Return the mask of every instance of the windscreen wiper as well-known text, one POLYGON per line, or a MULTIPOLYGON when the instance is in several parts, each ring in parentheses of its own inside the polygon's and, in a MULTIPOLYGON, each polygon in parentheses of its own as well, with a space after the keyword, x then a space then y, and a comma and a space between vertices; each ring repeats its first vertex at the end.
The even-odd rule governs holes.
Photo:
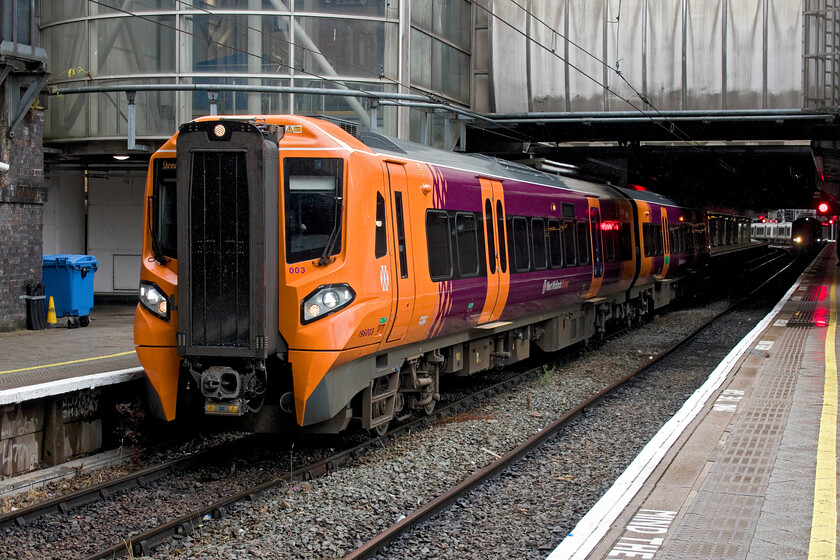
POLYGON ((341 227, 341 218, 343 206, 343 197, 335 197, 335 205, 334 226, 327 243, 321 256, 315 264, 320 267, 326 266, 336 259, 330 257, 338 240, 341 227))

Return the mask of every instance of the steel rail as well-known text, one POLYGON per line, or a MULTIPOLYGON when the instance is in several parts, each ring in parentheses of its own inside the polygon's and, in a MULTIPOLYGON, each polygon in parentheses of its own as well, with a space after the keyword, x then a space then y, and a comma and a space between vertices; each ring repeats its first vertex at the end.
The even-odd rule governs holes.
POLYGON ((796 262, 791 262, 786 266, 747 295, 733 303, 701 325, 680 341, 658 354, 634 371, 613 383, 563 415, 548 426, 492 463, 486 466, 448 491, 430 501, 344 557, 343 560, 364 560, 369 559, 413 528, 445 510, 452 504, 480 485, 500 475, 508 467, 545 443, 564 427, 568 425, 586 409, 596 404, 625 384, 637 377, 693 339, 718 319, 739 307, 792 267, 796 262))
POLYGON ((234 450, 244 446, 259 434, 251 434, 240 439, 231 441, 131 473, 82 489, 0 515, 0 529, 14 525, 23 527, 32 521, 43 516, 54 513, 67 514, 78 508, 98 501, 105 500, 124 490, 141 487, 171 474, 179 469, 188 468, 195 464, 204 464, 206 458, 218 455, 222 457, 225 450, 234 450))

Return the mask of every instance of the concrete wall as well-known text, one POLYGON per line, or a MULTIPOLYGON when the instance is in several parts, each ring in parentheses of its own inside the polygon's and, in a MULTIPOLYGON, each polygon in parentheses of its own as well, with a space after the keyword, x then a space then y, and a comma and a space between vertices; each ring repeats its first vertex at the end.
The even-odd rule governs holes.
POLYGON ((105 177, 88 179, 88 254, 96 256, 99 266, 94 278, 94 292, 100 294, 108 293, 130 295, 136 294, 139 285, 144 201, 145 177, 144 172, 113 171, 105 177))
POLYGON ((55 465, 85 454, 101 449, 103 441, 103 411, 102 390, 90 389, 22 403, 0 407, 0 475, 11 476, 32 470, 42 464, 55 465))
POLYGON ((61 171, 56 173, 48 174, 45 181, 48 191, 48 198, 44 206, 43 254, 85 254, 85 205, 84 176, 81 171, 61 171))
POLYGON ((643 94, 660 110, 783 109, 802 108, 803 28, 802 3, 785 0, 564 0, 522 0, 527 12, 511 2, 496 0, 480 0, 497 15, 490 18, 492 100, 494 113, 537 112, 631 111, 644 106, 638 95, 643 94))

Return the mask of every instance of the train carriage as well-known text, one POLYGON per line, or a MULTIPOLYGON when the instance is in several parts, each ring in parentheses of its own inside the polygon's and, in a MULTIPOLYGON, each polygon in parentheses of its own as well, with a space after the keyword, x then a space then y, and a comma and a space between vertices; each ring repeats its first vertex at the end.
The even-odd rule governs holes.
POLYGON ((136 351, 147 373, 151 408, 162 418, 199 413, 226 417, 254 430, 302 429, 337 433, 356 418, 363 428, 383 431, 393 419, 434 409, 442 376, 472 374, 529 357, 532 345, 549 352, 602 334, 610 322, 629 323, 674 300, 685 277, 703 265, 708 252, 703 212, 682 208, 661 196, 545 173, 506 161, 446 152, 366 132, 355 136, 326 121, 293 116, 207 118, 188 123, 152 157, 147 187, 148 209, 144 234, 140 297, 135 323, 136 351))

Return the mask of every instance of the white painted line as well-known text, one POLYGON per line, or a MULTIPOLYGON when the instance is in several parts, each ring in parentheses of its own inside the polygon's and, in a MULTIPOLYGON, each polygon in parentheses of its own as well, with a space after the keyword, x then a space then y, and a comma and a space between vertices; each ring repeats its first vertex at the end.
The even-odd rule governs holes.
POLYGON ((92 389, 98 387, 126 382, 144 377, 144 369, 140 367, 131 368, 76 377, 13 389, 0 390, 0 405, 13 404, 85 389, 92 389))
POLYGON ((703 409, 710 398, 725 380, 733 367, 748 350, 763 331, 775 318, 800 284, 800 277, 768 315, 747 334, 710 375, 706 382, 690 397, 679 411, 666 423, 618 478, 613 485, 580 521, 574 529, 547 558, 547 560, 582 560, 587 557, 608 532, 614 522, 636 494, 677 439, 703 409))

